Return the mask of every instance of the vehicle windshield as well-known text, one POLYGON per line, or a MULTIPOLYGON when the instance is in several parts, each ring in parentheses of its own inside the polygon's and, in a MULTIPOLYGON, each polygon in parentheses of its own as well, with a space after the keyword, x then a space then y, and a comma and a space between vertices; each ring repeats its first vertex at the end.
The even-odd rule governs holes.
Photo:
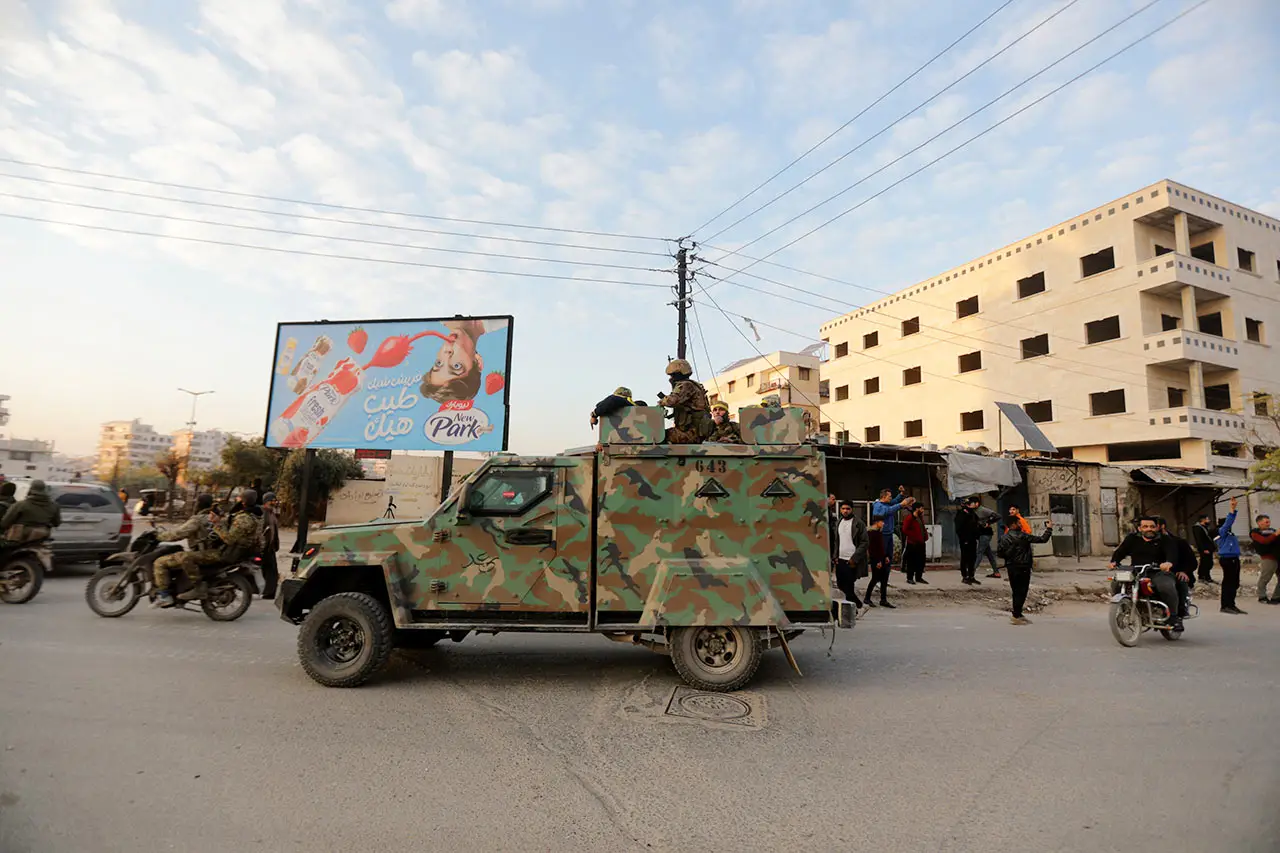
POLYGON ((427 516, 423 523, 428 522, 441 513, 454 508, 466 487, 475 481, 479 475, 491 468, 491 461, 487 461, 474 470, 453 487, 448 498, 427 516))

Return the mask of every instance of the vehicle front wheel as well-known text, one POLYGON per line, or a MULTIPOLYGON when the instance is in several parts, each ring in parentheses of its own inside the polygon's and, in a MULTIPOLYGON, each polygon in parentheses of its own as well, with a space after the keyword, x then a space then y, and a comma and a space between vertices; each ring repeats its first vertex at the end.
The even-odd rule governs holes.
POLYGON ((1141 617, 1135 605, 1131 599, 1127 598, 1117 602, 1113 602, 1110 607, 1109 620, 1112 633, 1116 640, 1122 645, 1128 647, 1136 646, 1142 631, 1141 617))
POLYGON ((40 560, 34 556, 24 555, 10 560, 0 568, 0 601, 10 604, 20 604, 28 602, 36 596, 43 584, 44 570, 40 560))
POLYGON ((386 666, 392 647, 393 628, 389 615, 381 603, 368 594, 349 592, 326 597, 313 608, 300 629, 298 639, 298 654, 302 666, 315 681, 328 687, 354 687, 362 684, 386 666))
POLYGON ((682 678, 692 687, 708 691, 729 692, 740 689, 750 682, 759 665, 763 651, 763 643, 759 629, 742 626, 697 626, 674 629, 671 634, 670 649, 673 665, 682 678))
POLYGON ((86 585, 85 596, 88 606, 97 614, 106 618, 118 618, 130 612, 137 605, 142 593, 142 585, 129 580, 129 568, 122 565, 110 565, 95 572, 86 585))

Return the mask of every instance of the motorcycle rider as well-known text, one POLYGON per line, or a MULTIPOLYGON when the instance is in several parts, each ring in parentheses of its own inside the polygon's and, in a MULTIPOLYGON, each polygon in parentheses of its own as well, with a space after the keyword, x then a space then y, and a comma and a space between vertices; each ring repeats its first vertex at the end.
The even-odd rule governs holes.
POLYGON ((197 497, 195 513, 184 523, 175 529, 158 532, 157 538, 161 542, 187 541, 189 550, 156 558, 153 568, 155 588, 157 592, 154 604, 158 607, 171 607, 176 603, 169 590, 172 571, 176 569, 183 571, 191 581, 192 589, 180 594, 179 599, 184 601, 199 598, 198 591, 204 586, 200 567, 215 564, 219 561, 219 545, 213 538, 213 531, 216 514, 212 511, 213 499, 211 495, 205 494, 197 497))
POLYGON ((60 526, 62 521, 59 507, 50 497, 46 483, 42 480, 32 480, 26 498, 15 503, 6 510, 0 520, 0 538, 10 545, 34 542, 49 538, 53 528, 60 526))
POLYGON ((0 519, 7 513, 8 509, 16 503, 15 492, 16 494, 16 484, 11 481, 6 481, 0 484, 0 519))
POLYGON ((1174 571, 1179 599, 1179 618, 1187 617, 1187 606, 1191 589, 1194 585, 1199 561, 1194 549, 1188 541, 1169 530, 1166 519, 1158 517, 1161 534, 1167 537, 1173 542, 1177 559, 1175 563, 1174 571))
POLYGON ((1156 564, 1160 570, 1150 575, 1156 598, 1167 607, 1173 621, 1173 630, 1180 633, 1183 629, 1182 620, 1178 614, 1181 610, 1177 582, 1172 572, 1178 557, 1173 540, 1160 534, 1160 523, 1156 517, 1147 515, 1140 518, 1137 532, 1128 535, 1112 555, 1109 567, 1114 570, 1118 563, 1129 557, 1133 566, 1156 564))

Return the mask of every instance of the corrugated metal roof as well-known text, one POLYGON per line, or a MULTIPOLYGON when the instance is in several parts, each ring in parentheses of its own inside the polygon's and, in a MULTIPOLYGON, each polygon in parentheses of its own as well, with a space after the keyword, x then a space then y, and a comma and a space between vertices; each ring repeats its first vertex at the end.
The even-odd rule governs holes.
POLYGON ((1165 485, 1194 486, 1217 488, 1243 488, 1247 486, 1245 478, 1234 478, 1212 471, 1158 467, 1143 467, 1130 470, 1131 478, 1138 482, 1144 481, 1131 475, 1139 474, 1154 483, 1165 485))

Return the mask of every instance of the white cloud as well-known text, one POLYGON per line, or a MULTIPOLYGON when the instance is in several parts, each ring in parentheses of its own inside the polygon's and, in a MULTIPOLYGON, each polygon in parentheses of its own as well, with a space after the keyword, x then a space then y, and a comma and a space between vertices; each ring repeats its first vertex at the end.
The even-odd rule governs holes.
POLYGON ((496 113, 511 110, 525 112, 535 109, 542 97, 545 88, 538 76, 529 67, 520 51, 485 50, 478 53, 451 50, 437 55, 418 50, 412 57, 413 66, 422 71, 430 85, 430 95, 448 104, 483 113, 496 113))
POLYGON ((386 15, 392 22, 418 30, 434 36, 447 37, 467 36, 475 32, 476 26, 465 9, 465 5, 454 0, 394 0, 386 8, 386 15))

